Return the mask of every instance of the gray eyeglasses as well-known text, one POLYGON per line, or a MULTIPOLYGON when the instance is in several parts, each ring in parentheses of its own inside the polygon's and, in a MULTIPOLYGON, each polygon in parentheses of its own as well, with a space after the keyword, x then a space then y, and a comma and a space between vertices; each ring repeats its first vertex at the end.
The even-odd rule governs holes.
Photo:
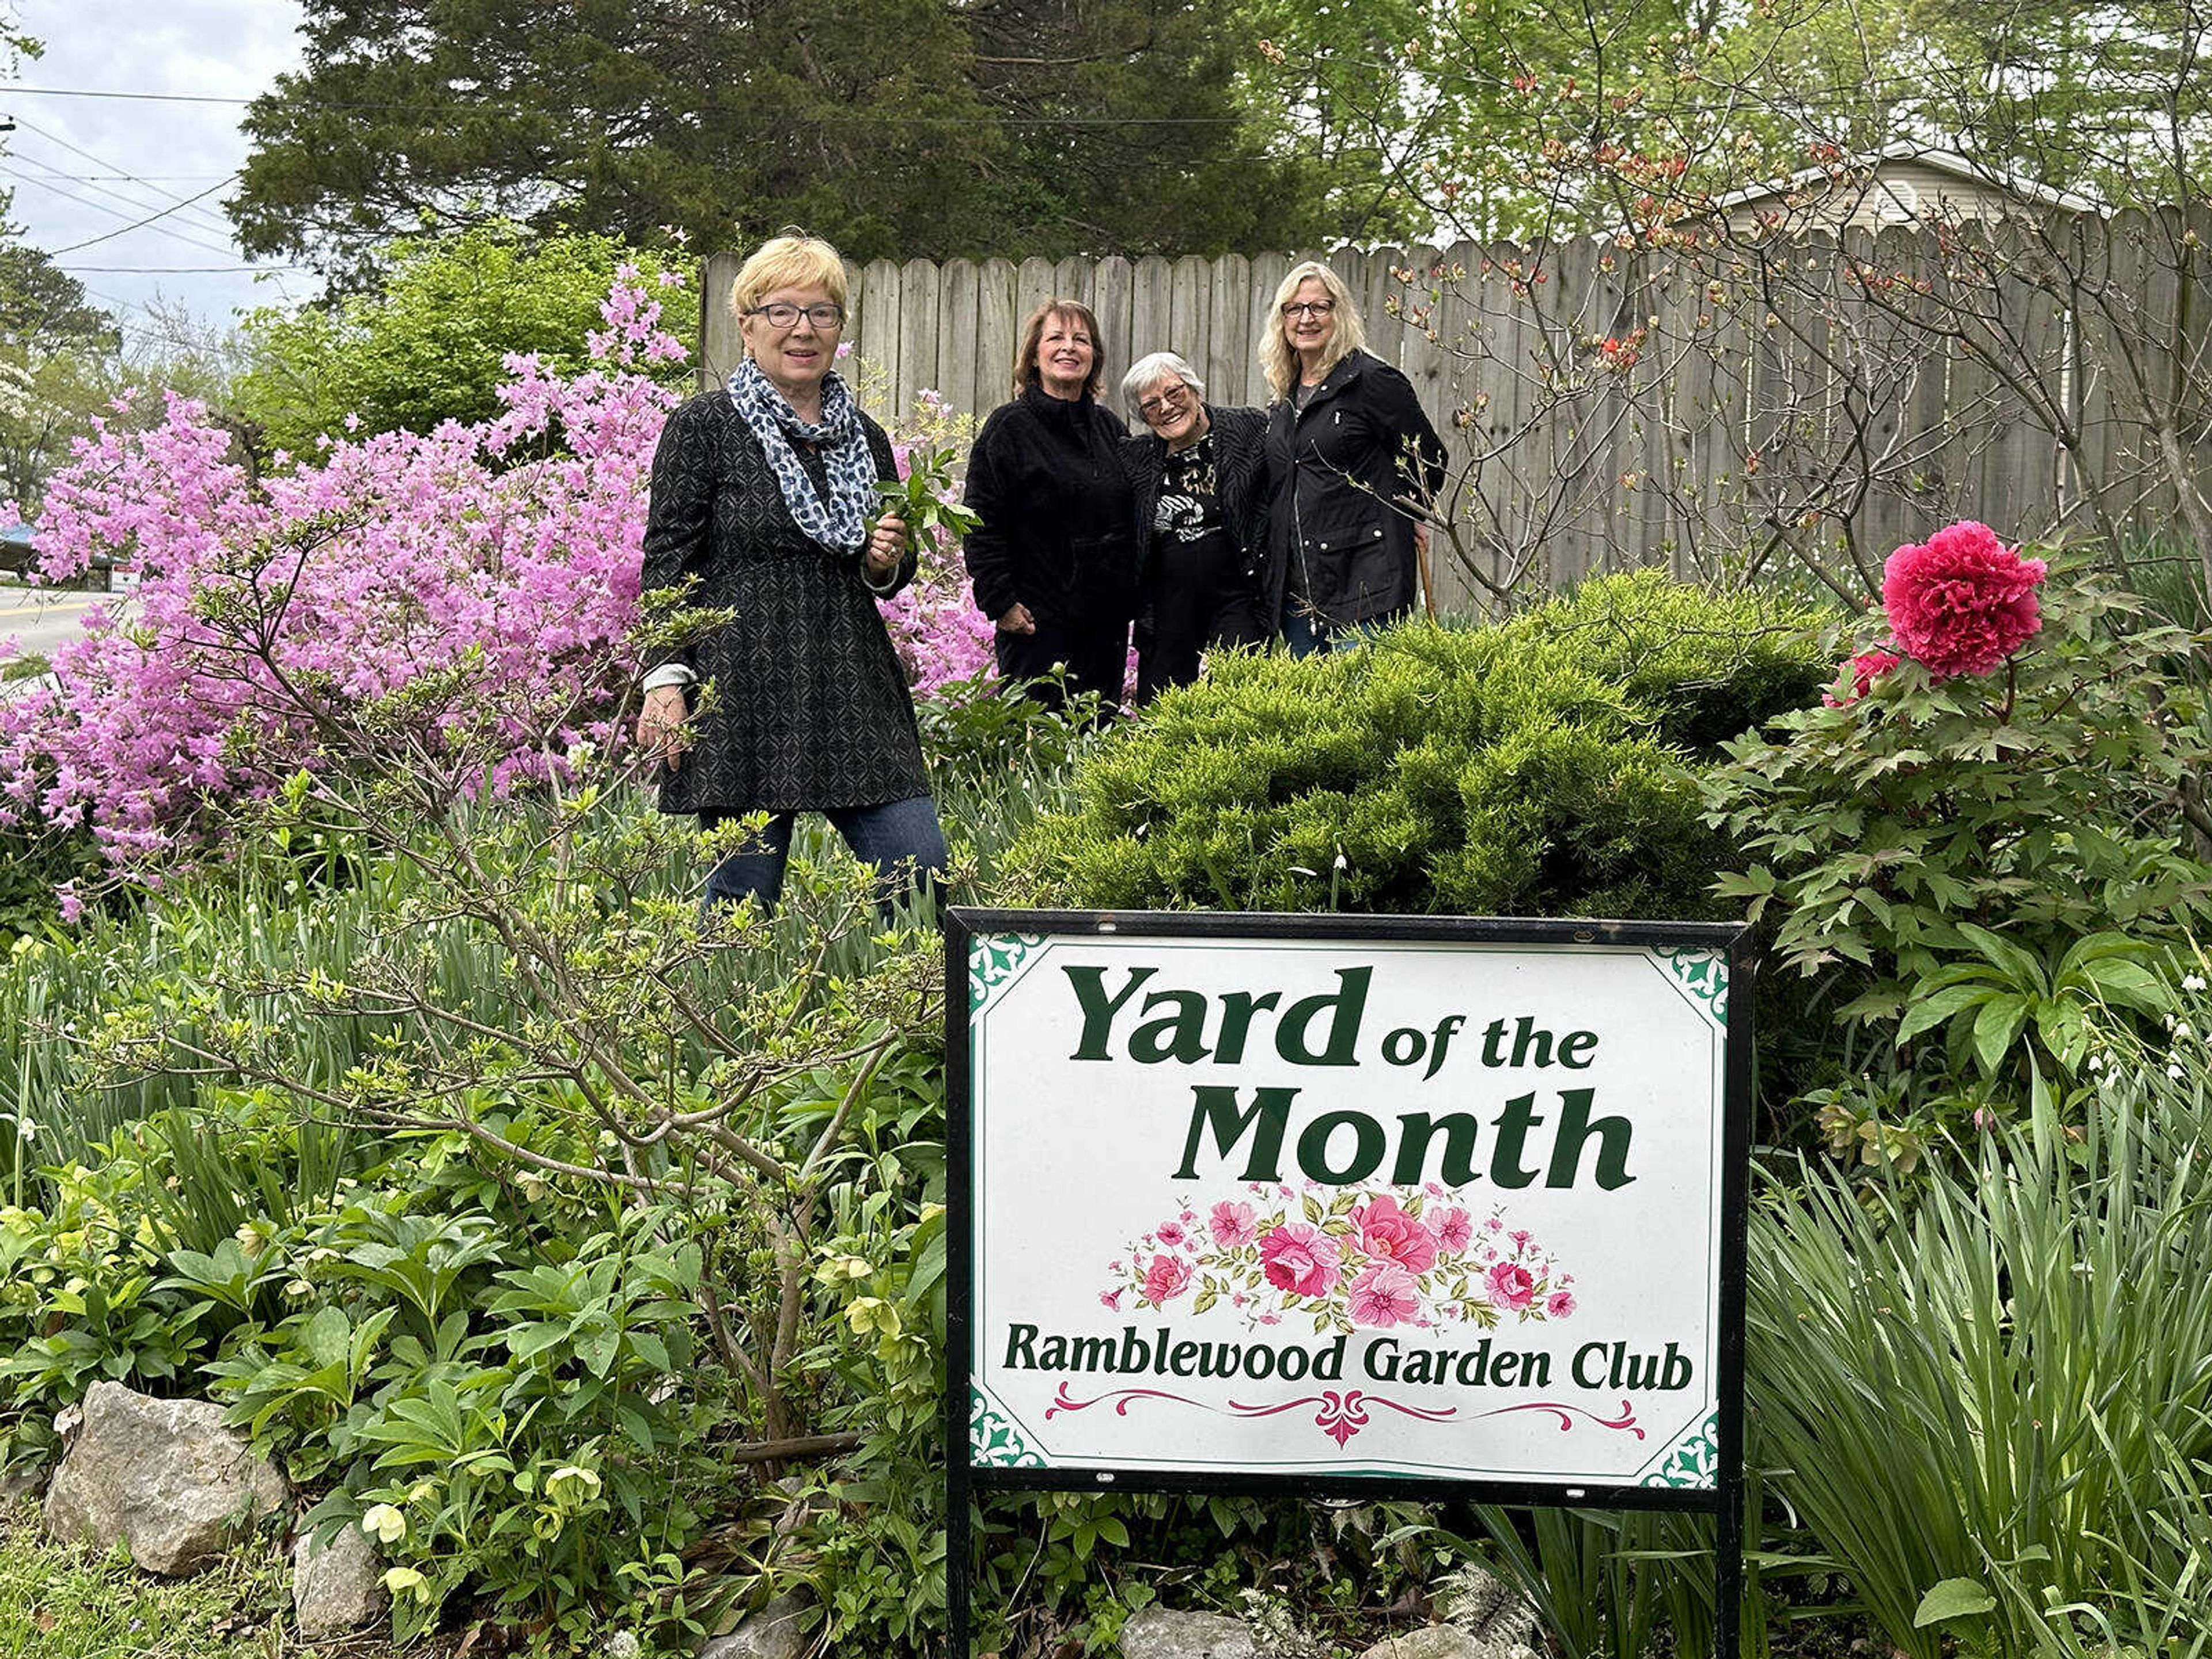
POLYGON ((829 331, 841 326, 845 316, 842 307, 831 302, 802 307, 786 302, 776 302, 752 308, 744 314, 765 318, 771 326, 781 331, 794 328, 802 313, 818 331, 829 331))

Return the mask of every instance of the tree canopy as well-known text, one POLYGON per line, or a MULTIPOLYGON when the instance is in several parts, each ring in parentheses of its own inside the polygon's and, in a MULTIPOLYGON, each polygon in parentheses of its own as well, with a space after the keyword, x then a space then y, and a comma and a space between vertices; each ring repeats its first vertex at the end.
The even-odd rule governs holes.
POLYGON ((666 0, 647 6, 592 0, 551 9, 535 0, 305 0, 305 64, 252 106, 245 126, 255 146, 231 210, 247 251, 312 259, 340 282, 359 283, 390 238, 504 217, 540 231, 567 227, 642 243, 674 227, 706 246, 728 246, 794 222, 830 237, 849 258, 1220 251, 1370 231, 1376 192, 1346 193, 1327 155, 1284 139, 1292 112, 1252 98, 1243 75, 1254 35, 1242 0, 666 0))

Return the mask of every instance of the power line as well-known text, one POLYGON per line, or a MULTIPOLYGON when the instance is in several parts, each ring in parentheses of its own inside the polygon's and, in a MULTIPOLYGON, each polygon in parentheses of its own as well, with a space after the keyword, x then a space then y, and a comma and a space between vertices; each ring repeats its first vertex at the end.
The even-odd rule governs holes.
MULTIPOLYGON (((1201 127, 1242 125, 1243 117, 1123 117, 1104 116, 1031 117, 992 116, 989 124, 1001 127, 1044 128, 1201 127)), ((258 101, 257 98, 146 93, 107 89, 43 88, 0 82, 0 91, 16 94, 237 106, 241 106, 258 101)), ((450 102, 442 104, 300 100, 287 100, 291 107, 313 111, 404 112, 441 116, 483 112, 487 102, 450 102)), ((814 118, 817 125, 836 122, 866 125, 915 126, 973 126, 978 118, 972 114, 903 115, 844 111, 814 118)))
MULTIPOLYGON (((83 159, 100 166, 120 169, 120 165, 87 149, 70 140, 25 118, 18 118, 18 125, 25 130, 83 159)), ((165 205, 179 200, 173 192, 160 190, 149 182, 126 173, 123 176, 145 186, 165 205)), ((216 220, 210 226, 228 238, 230 227, 216 220)), ((119 192, 108 191, 121 199, 129 200, 119 192)), ((24 158, 33 160, 36 165, 47 165, 33 158, 24 158)), ((152 204, 132 203, 135 207, 152 204)))
MULTIPOLYGON (((45 179, 1 167, 19 181, 41 186, 80 206, 118 218, 127 219, 131 216, 123 210, 64 190, 45 179)), ((232 247, 211 243, 164 226, 153 226, 156 232, 210 252, 228 254, 235 252, 232 247)), ((134 207, 143 207, 144 204, 132 204, 134 207)), ((141 221, 140 225, 146 225, 151 222, 141 221)))
POLYGON ((71 272, 125 274, 194 274, 276 273, 311 270, 310 266, 300 264, 238 264, 224 266, 169 267, 122 267, 104 265, 63 264, 58 263, 55 268, 71 272))
MULTIPOLYGON (((131 210, 142 211, 149 207, 168 205, 179 199, 175 193, 124 173, 120 179, 139 186, 138 193, 127 192, 107 184, 77 179, 43 159, 15 148, 3 153, 10 159, 39 168, 45 178, 70 183, 81 183, 96 194, 121 203, 131 210), (142 199, 150 194, 155 200, 142 199)), ((190 222, 228 238, 231 228, 203 210, 194 209, 188 216, 190 222)), ((40 129, 30 129, 42 137, 51 137, 40 129)))
POLYGON ((212 194, 235 178, 234 173, 194 196, 145 218, 112 231, 51 251, 53 257, 103 243, 150 225, 212 194))

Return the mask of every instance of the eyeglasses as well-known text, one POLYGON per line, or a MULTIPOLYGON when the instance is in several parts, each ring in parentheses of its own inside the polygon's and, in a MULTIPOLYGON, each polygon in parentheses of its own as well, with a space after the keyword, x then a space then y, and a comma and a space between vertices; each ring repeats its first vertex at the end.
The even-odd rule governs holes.
POLYGON ((1161 418, 1182 408, 1188 397, 1188 386, 1180 384, 1171 387, 1164 387, 1153 395, 1140 400, 1138 405, 1138 413, 1148 422, 1161 418))
POLYGON ((1281 316, 1287 319, 1295 319, 1302 315, 1323 319, 1332 315, 1336 307, 1336 302, 1331 299, 1317 301, 1302 302, 1298 301, 1286 302, 1279 307, 1281 316))
POLYGON ((810 320, 817 330, 826 332, 840 327, 845 316, 842 307, 833 303, 823 303, 803 307, 787 302, 776 302, 752 308, 744 314, 764 318, 772 327, 781 331, 794 328, 802 314, 810 320))

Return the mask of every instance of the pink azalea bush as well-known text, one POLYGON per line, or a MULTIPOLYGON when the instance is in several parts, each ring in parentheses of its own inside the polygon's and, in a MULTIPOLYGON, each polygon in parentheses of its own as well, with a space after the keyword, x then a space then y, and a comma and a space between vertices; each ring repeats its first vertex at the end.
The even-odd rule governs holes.
MULTIPOLYGON (((230 436, 199 403, 172 394, 150 429, 102 421, 51 484, 42 514, 40 574, 67 580, 103 554, 138 576, 135 616, 112 604, 90 612, 83 633, 53 653, 56 686, 0 702, 0 823, 87 827, 113 863, 143 873, 183 847, 220 840, 233 802, 261 795, 319 755, 298 692, 355 707, 459 673, 475 700, 448 697, 426 738, 475 767, 472 787, 498 794, 562 769, 578 745, 617 744, 639 616, 639 573, 651 458, 675 392, 653 378, 685 354, 661 324, 663 295, 624 266, 589 339, 593 367, 572 379, 548 375, 533 356, 510 356, 501 415, 481 423, 325 441, 322 453, 258 481, 230 455, 230 436)), ((920 580, 884 608, 900 658, 921 692, 971 678, 990 663, 988 625, 974 613, 957 550, 927 551, 920 580)))

